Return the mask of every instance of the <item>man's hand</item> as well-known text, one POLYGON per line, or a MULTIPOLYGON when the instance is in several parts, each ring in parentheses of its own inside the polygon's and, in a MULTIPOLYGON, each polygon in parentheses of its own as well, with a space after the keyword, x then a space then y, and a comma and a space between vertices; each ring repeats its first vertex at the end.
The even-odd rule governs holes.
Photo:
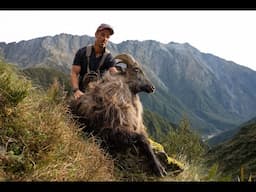
POLYGON ((77 89, 74 93, 74 98, 77 99, 81 97, 83 94, 84 96, 84 93, 78 89, 78 91, 77 89))
POLYGON ((110 74, 112 74, 112 75, 118 72, 119 71, 115 68, 117 67, 110 67, 109 70, 110 74))

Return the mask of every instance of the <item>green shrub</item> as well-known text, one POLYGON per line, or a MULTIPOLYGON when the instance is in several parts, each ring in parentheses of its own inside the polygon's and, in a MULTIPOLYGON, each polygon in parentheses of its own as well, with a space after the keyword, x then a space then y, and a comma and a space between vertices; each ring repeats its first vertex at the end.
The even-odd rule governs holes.
POLYGON ((202 157, 206 150, 206 147, 202 141, 199 135, 196 133, 191 129, 189 121, 185 118, 180 121, 178 128, 172 130, 163 138, 161 142, 163 145, 167 153, 177 158, 181 157, 186 161, 190 163, 200 161, 202 157))
POLYGON ((0 99, 3 104, 8 107, 15 106, 27 96, 31 87, 31 83, 25 77, 20 74, 19 73, 17 69, 14 65, 8 64, 1 60, 0 61, 0 99))

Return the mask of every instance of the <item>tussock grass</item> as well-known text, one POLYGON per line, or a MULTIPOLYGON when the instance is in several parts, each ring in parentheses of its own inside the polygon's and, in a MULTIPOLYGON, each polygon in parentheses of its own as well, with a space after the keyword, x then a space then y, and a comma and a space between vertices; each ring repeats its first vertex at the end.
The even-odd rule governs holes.
POLYGON ((46 92, 32 87, 30 82, 16 73, 15 69, 1 61, 0 66, 1 75, 0 78, 1 92, 0 97, 1 101, 0 110, 0 180, 3 181, 115 181, 113 160, 100 149, 93 138, 89 139, 83 136, 76 123, 72 121, 68 112, 65 99, 65 94, 56 81, 46 92))
MULTIPOLYGON (((113 166, 111 160, 104 156, 104 152, 100 150, 94 140, 90 139, 84 138, 82 134, 78 129, 74 122, 73 122, 66 116, 67 112, 67 108, 61 102, 53 107, 49 103, 51 102, 44 100, 38 103, 44 106, 38 106, 34 105, 34 109, 30 111, 34 111, 39 108, 40 113, 34 115, 35 123, 29 127, 35 132, 36 131, 39 133, 37 143, 41 141, 38 155, 42 154, 38 162, 37 169, 26 179, 37 180, 64 181, 106 181, 113 180, 113 166)), ((29 144, 29 148, 32 149, 35 144, 32 137, 29 144)))

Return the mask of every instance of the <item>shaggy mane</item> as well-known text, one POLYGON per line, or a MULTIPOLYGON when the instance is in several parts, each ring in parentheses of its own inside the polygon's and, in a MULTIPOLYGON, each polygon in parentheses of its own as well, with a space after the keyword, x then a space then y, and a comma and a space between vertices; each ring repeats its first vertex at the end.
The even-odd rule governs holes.
POLYGON ((127 84, 124 81, 123 77, 119 75, 112 75, 107 71, 102 80, 95 82, 90 83, 88 89, 84 95, 80 99, 81 102, 78 109, 79 113, 80 114, 90 120, 88 127, 89 126, 105 128, 111 128, 115 132, 119 131, 123 132, 124 131, 135 132, 139 133, 146 134, 142 116, 143 114, 143 108, 140 99, 138 95, 132 95, 127 84))

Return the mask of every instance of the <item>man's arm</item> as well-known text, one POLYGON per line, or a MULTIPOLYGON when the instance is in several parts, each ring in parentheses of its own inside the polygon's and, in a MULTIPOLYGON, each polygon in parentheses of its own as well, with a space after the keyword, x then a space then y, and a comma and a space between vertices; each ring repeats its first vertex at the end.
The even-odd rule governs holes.
POLYGON ((72 65, 71 72, 71 82, 72 88, 74 95, 75 99, 78 99, 81 95, 85 94, 83 92, 79 90, 79 83, 78 79, 80 71, 81 71, 81 66, 77 65, 72 65))

